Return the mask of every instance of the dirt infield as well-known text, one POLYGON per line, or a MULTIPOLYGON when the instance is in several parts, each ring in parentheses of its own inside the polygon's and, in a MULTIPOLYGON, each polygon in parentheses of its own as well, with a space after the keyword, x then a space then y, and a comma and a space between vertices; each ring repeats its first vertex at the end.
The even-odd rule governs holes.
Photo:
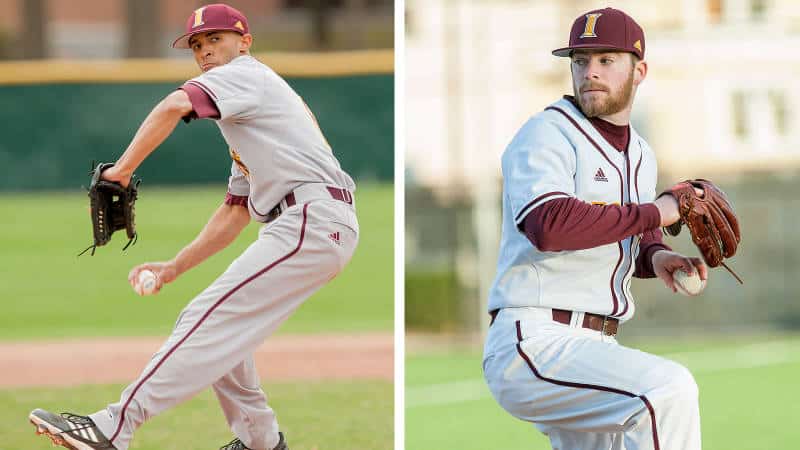
MULTIPOLYGON (((135 379, 165 338, 105 338, 101 340, 70 340, 0 343, 0 383, 0 388, 47 386, 71 386, 83 384, 127 383, 135 379)), ((255 358, 263 381, 338 380, 372 379, 393 380, 393 336, 387 332, 362 334, 283 335, 270 338, 257 350, 255 358)))

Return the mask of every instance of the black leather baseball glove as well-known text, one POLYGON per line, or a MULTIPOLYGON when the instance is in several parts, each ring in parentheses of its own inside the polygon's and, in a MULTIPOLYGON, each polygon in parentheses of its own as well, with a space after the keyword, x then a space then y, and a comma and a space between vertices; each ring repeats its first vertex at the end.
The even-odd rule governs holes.
POLYGON ((103 171, 113 166, 113 163, 100 163, 90 172, 91 182, 88 189, 93 229, 94 243, 78 255, 79 256, 91 249, 94 256, 96 247, 105 245, 109 242, 113 233, 118 230, 126 230, 129 241, 122 250, 126 249, 137 240, 137 233, 135 229, 135 202, 137 198, 138 187, 141 181, 132 176, 128 187, 123 187, 120 183, 104 180, 100 178, 103 171))

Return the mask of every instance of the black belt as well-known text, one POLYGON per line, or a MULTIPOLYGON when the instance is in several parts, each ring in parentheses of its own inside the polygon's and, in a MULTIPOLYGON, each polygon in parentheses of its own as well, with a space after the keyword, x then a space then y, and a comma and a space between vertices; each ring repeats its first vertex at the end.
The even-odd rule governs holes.
MULTIPOLYGON (((280 204, 285 201, 287 209, 288 208, 297 204, 294 192, 291 192, 285 196, 281 202, 280 202, 265 215, 266 219, 265 223, 275 220, 284 211, 280 204)), ((333 199, 341 201, 349 204, 353 204, 353 194, 347 189, 326 186, 327 190, 333 199)))

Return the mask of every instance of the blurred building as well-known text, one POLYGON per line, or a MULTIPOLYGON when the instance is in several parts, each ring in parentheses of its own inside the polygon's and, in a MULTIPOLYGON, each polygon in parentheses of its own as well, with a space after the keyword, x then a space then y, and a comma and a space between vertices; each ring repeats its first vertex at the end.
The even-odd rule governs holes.
POLYGON ((112 58, 132 56, 163 57, 186 55, 170 51, 171 40, 182 33, 186 19, 193 10, 206 4, 222 2, 240 9, 248 18, 255 39, 255 51, 274 50, 298 51, 335 49, 390 48, 393 44, 393 0, 86 0, 0 0, 0 57, 17 58, 59 57, 64 58, 112 58))
POLYGON ((410 180, 427 186, 470 185, 499 177, 499 157, 512 136, 526 119, 571 90, 568 60, 551 56, 550 51, 566 43, 572 21, 582 12, 607 5, 625 10, 643 26, 647 39, 646 57, 650 71, 635 100, 632 123, 657 152, 661 171, 671 179, 707 173, 794 170, 800 167, 800 92, 796 88, 800 65, 794 51, 800 47, 800 3, 793 0, 681 0, 626 1, 540 0, 406 0, 406 158, 410 180))
MULTIPOLYGON (((608 6, 624 9, 645 28, 649 74, 637 93, 631 122, 656 151, 660 168, 659 187, 687 177, 705 176, 722 183, 740 215, 744 237, 739 253, 731 263, 749 278, 744 287, 718 271, 702 300, 687 308, 657 282, 634 280, 637 299, 637 320, 625 333, 653 333, 662 327, 710 331, 720 328, 800 327, 800 308, 794 300, 800 293, 793 280, 800 267, 800 229, 795 225, 800 214, 800 203, 796 199, 800 159, 800 93, 797 89, 800 63, 794 49, 800 48, 800 2, 793 0, 652 0, 648 1, 522 0, 406 0, 405 92, 406 148, 406 320, 410 330, 479 330, 486 325, 485 300, 494 275, 500 234, 501 154, 517 130, 531 116, 572 90, 568 59, 551 56, 551 50, 565 45, 573 19, 585 11, 608 6), (430 316, 441 318, 431 325, 430 316)), ((685 234, 667 241, 679 251, 694 255, 696 251, 685 234)))

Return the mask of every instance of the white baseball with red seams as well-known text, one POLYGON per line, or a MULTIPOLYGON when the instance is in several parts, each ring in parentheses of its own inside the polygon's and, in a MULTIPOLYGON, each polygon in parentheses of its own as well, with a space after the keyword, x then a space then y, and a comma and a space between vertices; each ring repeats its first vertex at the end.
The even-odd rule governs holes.
POLYGON ((141 296, 150 295, 154 293, 157 285, 157 276, 151 271, 146 269, 139 272, 136 285, 134 290, 141 296))
POLYGON ((692 275, 688 275, 684 270, 678 269, 673 274, 673 279, 678 292, 686 296, 696 296, 703 292, 706 285, 706 281, 701 279, 698 272, 694 271, 692 275))

